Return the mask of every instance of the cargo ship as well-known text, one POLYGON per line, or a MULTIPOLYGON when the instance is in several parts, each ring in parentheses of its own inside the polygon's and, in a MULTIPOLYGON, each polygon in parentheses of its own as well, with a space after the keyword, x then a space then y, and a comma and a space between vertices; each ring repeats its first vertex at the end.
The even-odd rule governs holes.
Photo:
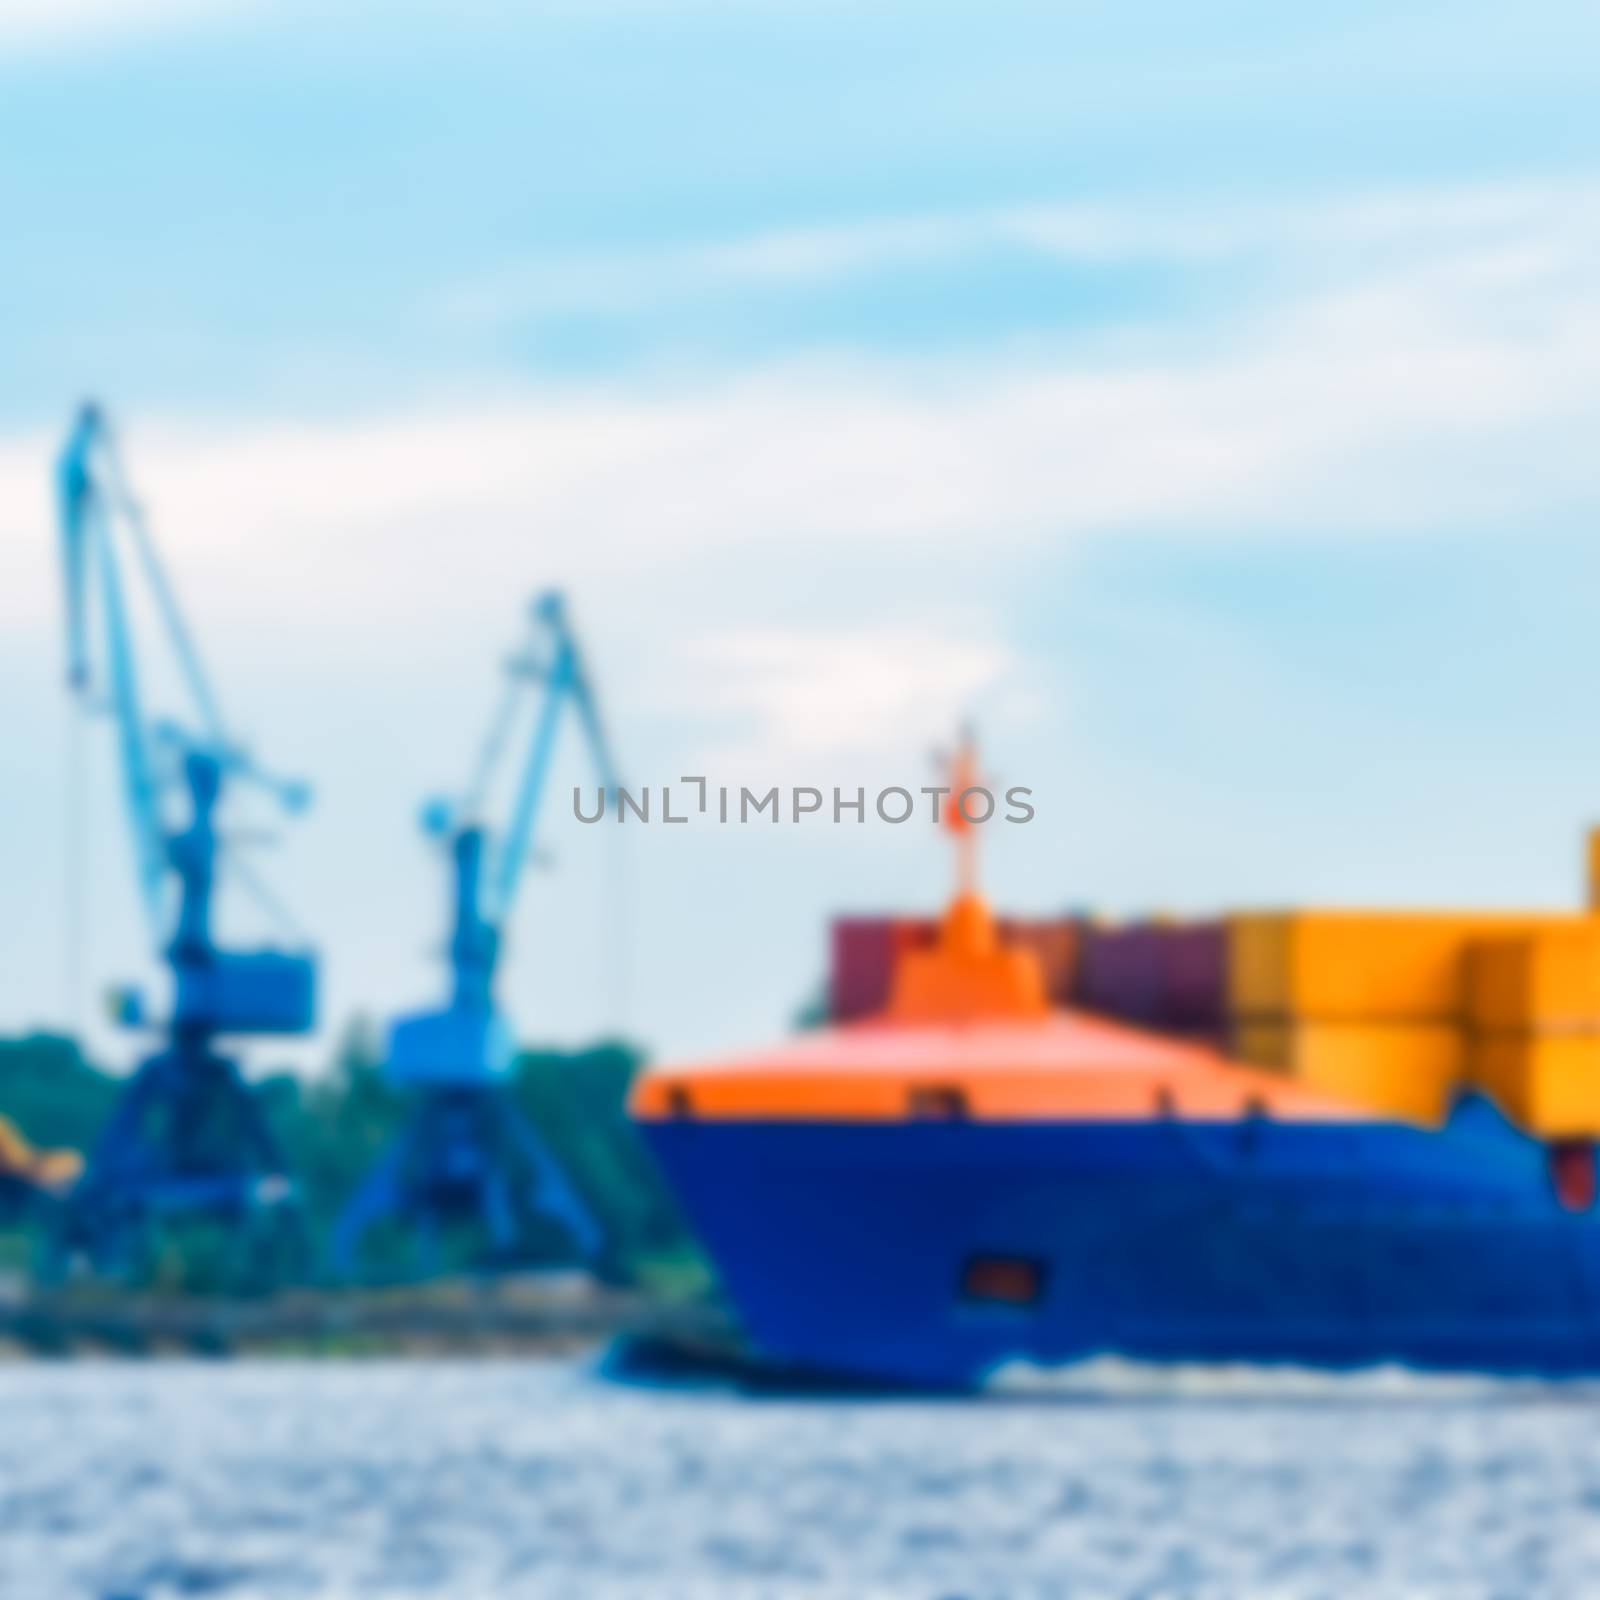
MULTIPOLYGON (((1040 931, 999 924, 968 877, 936 926, 878 926, 882 993, 835 965, 835 1002, 851 1019, 730 1059, 655 1067, 635 1085, 632 1114, 714 1264, 757 1357, 781 1371, 896 1385, 970 1388, 1012 1363, 1057 1365, 1108 1353, 1144 1360, 1410 1367, 1551 1375, 1600 1373, 1600 1235, 1594 1141, 1600 1130, 1600 916, 1303 910, 1239 914, 1208 924, 1149 923, 1115 930, 1068 919, 1046 932, 1058 971, 1041 958, 1040 931)), ((837 927, 835 948, 861 952, 869 924, 837 927)))

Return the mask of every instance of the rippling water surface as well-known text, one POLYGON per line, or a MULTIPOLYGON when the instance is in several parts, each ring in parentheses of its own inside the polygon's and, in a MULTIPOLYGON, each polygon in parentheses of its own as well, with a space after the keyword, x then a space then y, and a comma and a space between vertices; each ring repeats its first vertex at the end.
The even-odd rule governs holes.
POLYGON ((18 1366, 0 1369, 0 1594, 9 1597, 397 1597, 819 1596, 1294 1595, 1586 1596, 1600 1594, 1600 1400, 1593 1391, 1380 1380, 1363 1382, 1144 1378, 1110 1369, 1063 1386, 1026 1385, 987 1401, 749 1398, 714 1388, 645 1388, 614 1385, 580 1362, 18 1366))

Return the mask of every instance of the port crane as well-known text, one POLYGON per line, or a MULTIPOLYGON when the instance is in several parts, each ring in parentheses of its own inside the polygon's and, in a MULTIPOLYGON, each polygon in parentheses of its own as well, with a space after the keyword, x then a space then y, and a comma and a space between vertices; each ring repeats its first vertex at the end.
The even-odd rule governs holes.
POLYGON ((228 732, 195 644, 127 477, 106 413, 92 403, 81 406, 58 462, 57 486, 65 601, 68 690, 85 713, 109 716, 114 728, 139 896, 155 949, 172 980, 166 1017, 152 1020, 135 991, 117 995, 113 1014, 122 1025, 156 1030, 162 1042, 134 1071, 64 1207, 59 1251, 106 1271, 136 1270, 162 1219, 200 1215, 225 1225, 238 1245, 264 1214, 297 1227, 294 1193, 283 1155, 254 1094, 218 1041, 225 1036, 300 1035, 314 1023, 316 967, 305 948, 240 950, 219 948, 212 930, 219 878, 225 863, 272 908, 276 906, 223 838, 219 820, 226 794, 237 786, 253 787, 286 814, 304 809, 310 791, 261 767, 228 732), (183 720, 149 714, 135 607, 136 595, 157 624, 188 710, 183 720))
POLYGON ((559 727, 568 709, 576 717, 606 794, 616 794, 615 771, 591 682, 561 594, 545 591, 530 605, 526 645, 508 662, 505 687, 474 775, 457 800, 430 802, 422 813, 423 832, 444 846, 451 868, 452 929, 448 947, 450 993, 444 1006, 400 1016, 390 1029, 383 1069, 387 1082, 414 1100, 401 1132, 351 1200, 334 1231, 333 1268, 340 1277, 353 1274, 369 1231, 383 1223, 397 1224, 409 1237, 414 1258, 425 1271, 435 1264, 440 1232, 452 1223, 477 1227, 497 1260, 512 1260, 529 1222, 539 1217, 559 1222, 584 1258, 599 1261, 606 1246, 601 1227, 512 1098, 508 1082, 516 1054, 515 1035, 494 994, 504 930, 530 860, 559 727), (541 693, 529 746, 504 828, 493 832, 485 819, 491 788, 513 730, 530 702, 541 693))

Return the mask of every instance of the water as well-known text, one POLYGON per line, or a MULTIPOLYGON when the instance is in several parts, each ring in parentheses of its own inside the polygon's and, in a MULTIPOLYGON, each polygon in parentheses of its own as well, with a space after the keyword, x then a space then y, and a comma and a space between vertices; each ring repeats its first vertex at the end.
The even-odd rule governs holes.
POLYGON ((611 1384, 582 1362, 316 1364, 260 1363, 0 1367, 0 1592, 7 1600, 406 1596, 493 1600, 515 1597, 1007 1597, 1082 1595, 1573 1597, 1600 1593, 1600 1392, 1392 1379, 1347 1382, 1206 1375, 1174 1380, 1111 1369, 982 1401, 748 1398, 714 1388, 649 1389, 611 1384))

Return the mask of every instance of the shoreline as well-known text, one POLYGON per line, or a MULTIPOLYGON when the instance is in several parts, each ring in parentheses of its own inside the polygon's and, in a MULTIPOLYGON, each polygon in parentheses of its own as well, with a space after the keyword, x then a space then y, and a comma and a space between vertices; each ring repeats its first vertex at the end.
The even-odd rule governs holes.
POLYGON ((623 1338, 709 1360, 740 1360, 744 1350, 733 1321, 724 1308, 708 1300, 672 1298, 603 1286, 578 1273, 484 1281, 461 1279, 368 1288, 296 1288, 252 1298, 206 1297, 119 1291, 96 1283, 32 1291, 0 1302, 0 1361, 191 1356, 436 1357, 458 1355, 558 1355, 623 1338))

